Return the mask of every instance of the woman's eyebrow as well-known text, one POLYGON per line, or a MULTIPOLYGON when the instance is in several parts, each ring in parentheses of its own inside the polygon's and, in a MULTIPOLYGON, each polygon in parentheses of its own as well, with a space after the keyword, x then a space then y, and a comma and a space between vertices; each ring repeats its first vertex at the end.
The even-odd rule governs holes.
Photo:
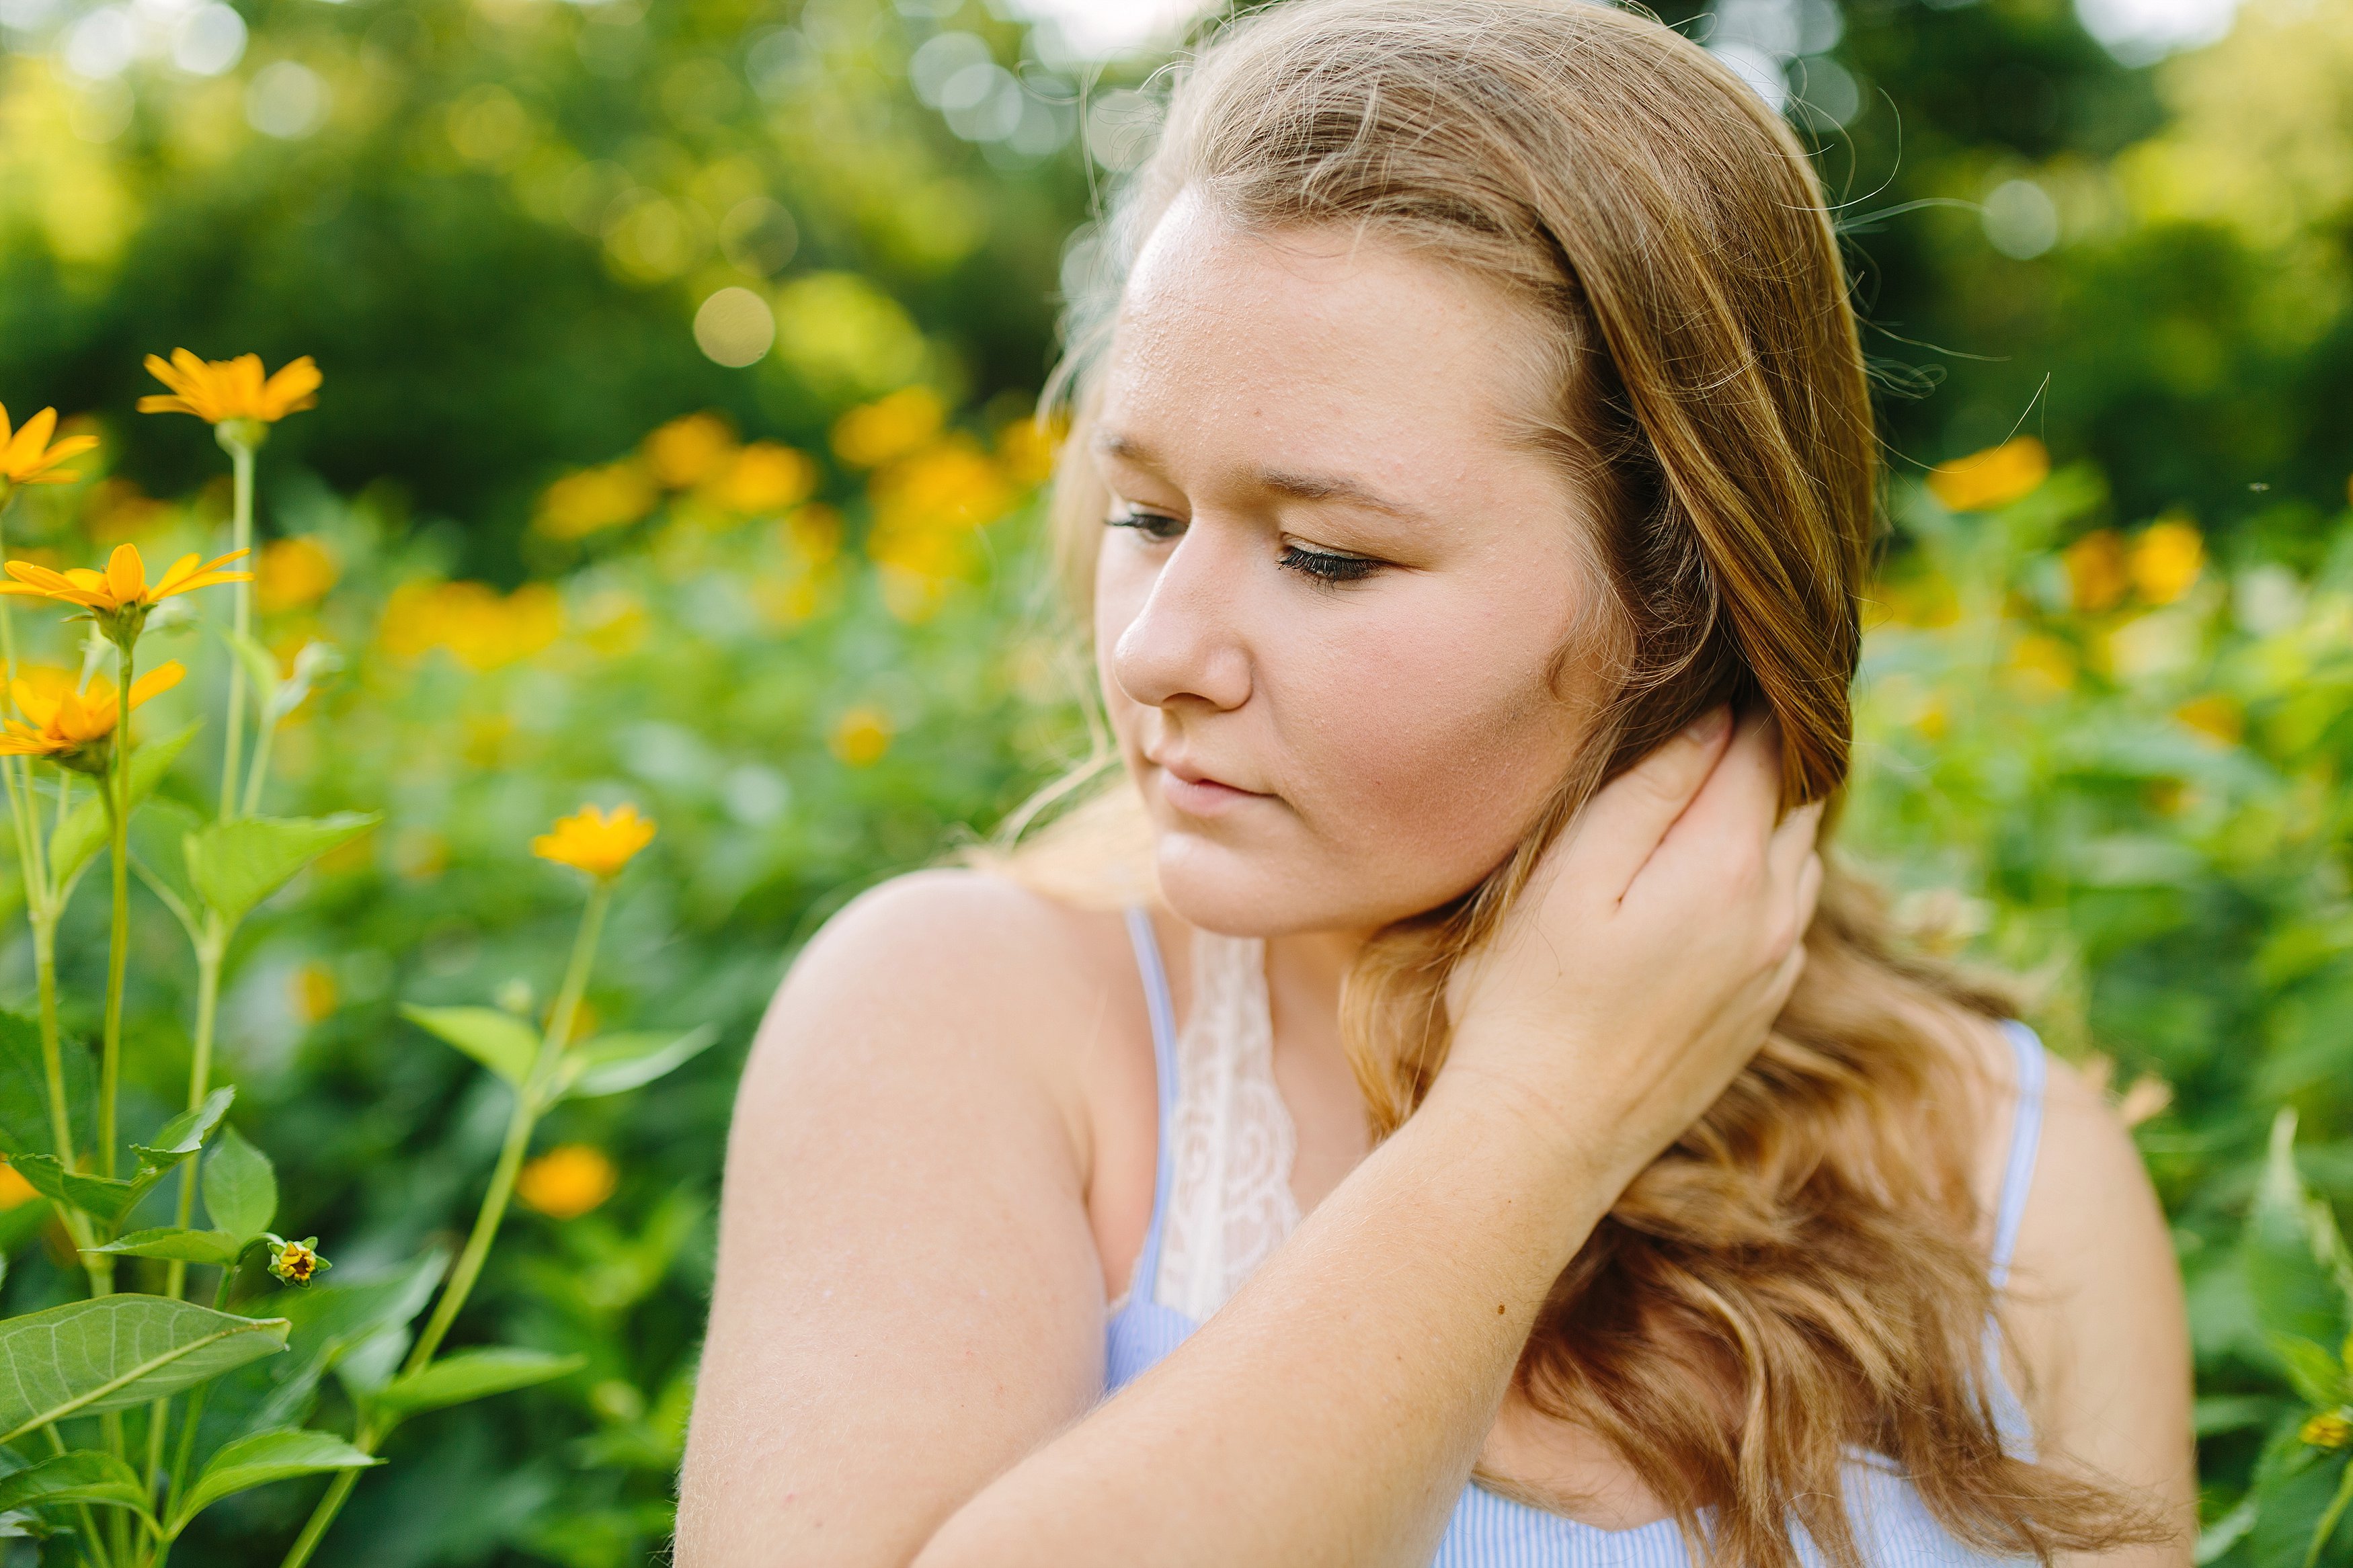
MULTIPOLYGON (((1401 520, 1419 522, 1427 521, 1419 510, 1384 497, 1356 479, 1339 476, 1314 475, 1277 468, 1261 468, 1253 478, 1260 488, 1297 500, 1314 501, 1337 500, 1356 504, 1401 520)), ((1103 456, 1158 473, 1164 471, 1152 449, 1140 440, 1120 432, 1099 429, 1092 437, 1093 447, 1103 456)))
POLYGON ((1419 522, 1426 520, 1420 510, 1386 498, 1353 479, 1335 476, 1307 475, 1281 469, 1261 469, 1256 477, 1261 487, 1301 500, 1339 500, 1356 504, 1402 520, 1419 522))

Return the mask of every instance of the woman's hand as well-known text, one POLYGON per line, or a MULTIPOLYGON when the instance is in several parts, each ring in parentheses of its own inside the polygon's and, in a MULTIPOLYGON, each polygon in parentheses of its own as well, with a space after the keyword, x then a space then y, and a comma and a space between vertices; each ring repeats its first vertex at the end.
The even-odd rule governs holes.
POLYGON ((1778 729, 1767 715, 1733 722, 1720 707, 1600 790, 1549 850, 1493 940, 1451 977, 1446 1002, 1455 1024, 1449 1056, 1432 1094, 1500 1095, 1551 1119, 1594 1158, 1596 1177, 1616 1194, 1705 1110, 1758 1048, 1799 975, 1822 868, 1814 849, 1820 803, 1776 818, 1779 784, 1778 729))

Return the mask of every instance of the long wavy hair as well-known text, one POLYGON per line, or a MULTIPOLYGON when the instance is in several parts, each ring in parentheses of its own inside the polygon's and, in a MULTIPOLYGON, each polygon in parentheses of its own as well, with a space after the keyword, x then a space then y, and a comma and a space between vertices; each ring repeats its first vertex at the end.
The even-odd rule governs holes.
MULTIPOLYGON (((1608 611, 1557 661, 1606 688, 1588 744, 1508 857, 1462 896, 1382 930, 1355 961, 1342 985, 1342 1029, 1376 1139, 1410 1116, 1447 1058, 1443 988, 1451 968, 1489 939, 1549 843, 1599 786, 1718 701, 1769 708, 1784 737, 1784 806, 1837 795, 1848 776, 1861 592, 1874 542, 1877 449, 1863 361, 1828 205, 1803 149, 1779 117, 1721 62, 1656 21, 1577 0, 1293 0, 1227 28, 1180 65, 1158 148, 1123 189, 1107 226, 1097 288, 1071 302, 1066 357, 1052 384, 1073 416, 1053 499, 1059 561, 1080 627, 1090 624, 1094 557, 1109 500, 1086 455, 1097 370, 1129 262, 1179 190, 1196 189, 1226 217, 1259 233, 1335 226, 1462 270, 1525 305, 1531 330, 1498 352, 1535 354, 1554 395, 1540 436, 1597 498, 1608 611)), ((1601 1435, 1717 1563, 1794 1568, 1793 1525, 1843 1568, 1861 1568, 1841 1474, 1852 1447, 1893 1458, 1951 1534, 1987 1553, 2040 1558, 2158 1537, 2150 1516, 2115 1490, 2004 1450, 1990 1391, 1986 1322, 1996 1307, 1968 1171, 1987 1103, 1954 1016, 2003 1016, 2008 999, 1895 948, 1871 890, 1835 869, 1826 881, 1803 979, 1759 1054, 1705 1115, 1631 1184, 1552 1289, 1514 1373, 1534 1407, 1601 1435)), ((1146 830, 1132 787, 1060 816, 994 863, 1049 886, 1130 854, 1146 830)))

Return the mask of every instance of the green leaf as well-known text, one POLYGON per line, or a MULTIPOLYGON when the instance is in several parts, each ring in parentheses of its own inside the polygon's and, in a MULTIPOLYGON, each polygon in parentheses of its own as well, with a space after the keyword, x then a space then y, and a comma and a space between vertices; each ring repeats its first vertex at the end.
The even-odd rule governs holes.
POLYGON ((586 1355, 565 1355, 512 1347, 489 1347, 456 1352, 392 1382, 377 1395, 378 1408, 401 1416, 467 1402, 548 1381, 566 1374, 586 1364, 586 1355))
POLYGON ((200 938, 203 921, 201 901, 185 876, 185 839, 203 827, 206 819, 176 800, 153 798, 134 815, 128 835, 133 868, 167 906, 188 931, 193 942, 200 938))
MULTIPOLYGON (((110 824, 104 798, 92 789, 70 811, 53 834, 50 846, 50 872, 59 887, 67 885, 110 839, 110 824)), ((133 809, 151 794, 200 726, 193 722, 175 734, 137 745, 132 752, 129 783, 133 809)))
POLYGON ((483 1007, 430 1007, 402 1004, 401 1015, 467 1054, 512 1084, 520 1086, 530 1073, 539 1048, 539 1037, 529 1026, 503 1010, 483 1007))
POLYGON ((334 1470, 364 1468, 384 1462, 330 1433, 308 1430, 279 1430, 260 1433, 231 1441, 213 1455, 194 1485, 165 1522, 166 1532, 176 1535, 195 1514, 224 1497, 281 1479, 334 1470))
POLYGON ((2347 1266, 2342 1243, 2326 1203, 2311 1197, 2295 1164, 2295 1113, 2284 1108, 2274 1121, 2263 1173, 2242 1241, 2242 1260, 2259 1322, 2267 1336, 2286 1336, 2322 1344, 2337 1343, 2348 1331, 2347 1266))
POLYGON ((707 1049, 719 1037, 717 1026, 705 1025, 685 1033, 650 1032, 620 1033, 593 1038, 566 1050, 560 1071, 559 1094, 576 1099, 598 1097, 638 1088, 664 1075, 707 1049))
POLYGON ((2267 1342, 2284 1366, 2290 1381, 2299 1396, 2310 1406, 2330 1410, 2346 1401, 2348 1394, 2347 1372, 2337 1356, 2316 1342, 2290 1334, 2274 1333, 2267 1336, 2267 1342))
POLYGON ((203 1168, 200 1183, 207 1214, 214 1226, 243 1240, 257 1237, 268 1230, 276 1218, 279 1198, 273 1166, 268 1156, 245 1140, 232 1126, 225 1126, 203 1168))
POLYGON ((35 1189, 52 1201, 69 1205, 111 1226, 118 1224, 146 1189, 130 1181, 96 1176, 65 1169, 55 1156, 45 1154, 20 1154, 10 1157, 9 1163, 35 1189))
MULTIPOLYGON (((58 1153, 49 1110, 48 1089, 38 1024, 32 1018, 0 1011, 0 1153, 58 1153)), ((60 1042, 61 1068, 72 1131, 79 1150, 89 1150, 94 1142, 92 1110, 96 1101, 95 1076, 89 1051, 74 1041, 60 1042)))
POLYGON ((156 1132, 154 1145, 131 1145, 142 1165, 161 1174, 199 1151, 236 1096, 234 1086, 225 1085, 213 1090, 198 1107, 174 1117, 156 1132))
POLYGON ((255 1320, 153 1296, 120 1294, 76 1302, 0 1322, 0 1445, 64 1416, 96 1414, 144 1404, 283 1348, 290 1323, 284 1318, 255 1320))
POLYGON ((344 813, 320 818, 243 817, 211 823, 185 840, 185 862, 191 884, 206 905, 232 925, 318 857, 381 822, 383 813, 344 813))
POLYGON ((58 1455, 0 1479, 0 1511, 37 1505, 95 1504, 127 1508, 146 1514, 149 1498, 137 1475, 121 1458, 101 1450, 77 1450, 58 1455))
POLYGON ((245 1239, 227 1231, 158 1227, 129 1233, 111 1242, 84 1249, 85 1252, 177 1260, 219 1267, 233 1266, 240 1254, 245 1239))

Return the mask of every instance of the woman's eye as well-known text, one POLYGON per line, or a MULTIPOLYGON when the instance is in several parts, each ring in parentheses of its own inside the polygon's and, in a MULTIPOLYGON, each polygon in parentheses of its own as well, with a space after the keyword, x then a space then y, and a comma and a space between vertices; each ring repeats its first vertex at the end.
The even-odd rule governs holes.
POLYGON ((1370 575, 1380 569, 1382 563, 1373 559, 1312 550, 1295 545, 1286 545, 1281 558, 1282 565, 1325 583, 1340 583, 1358 581, 1370 575))
POLYGON ((1134 529, 1145 538, 1157 542, 1165 542, 1175 539, 1183 533, 1186 525, 1182 521, 1167 515, 1138 510, 1111 516, 1105 520, 1107 526, 1134 529))

